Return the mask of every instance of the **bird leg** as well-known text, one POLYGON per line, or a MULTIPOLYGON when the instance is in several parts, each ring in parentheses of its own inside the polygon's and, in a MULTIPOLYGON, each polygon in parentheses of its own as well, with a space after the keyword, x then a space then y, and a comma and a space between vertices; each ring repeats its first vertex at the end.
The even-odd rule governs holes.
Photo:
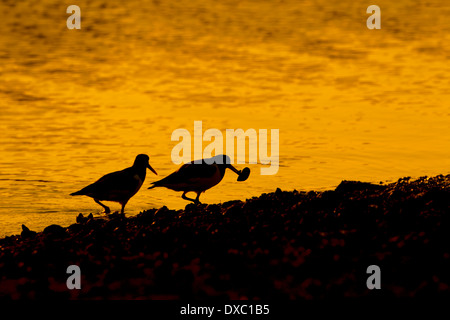
POLYGON ((97 199, 94 199, 94 201, 100 205, 105 209, 105 213, 108 214, 110 213, 110 208, 103 204, 97 199))
POLYGON ((121 210, 121 214, 124 214, 124 211, 125 205, 128 203, 126 202, 122 203, 121 202, 122 207, 121 210))
POLYGON ((198 200, 199 194, 196 199, 193 199, 186 196, 187 191, 186 191, 182 194, 182 198, 186 200, 194 202, 196 204, 200 203, 199 202, 198 200))
POLYGON ((197 196, 195 200, 195 204, 201 204, 199 200, 199 198, 201 194, 201 192, 197 192, 197 196))

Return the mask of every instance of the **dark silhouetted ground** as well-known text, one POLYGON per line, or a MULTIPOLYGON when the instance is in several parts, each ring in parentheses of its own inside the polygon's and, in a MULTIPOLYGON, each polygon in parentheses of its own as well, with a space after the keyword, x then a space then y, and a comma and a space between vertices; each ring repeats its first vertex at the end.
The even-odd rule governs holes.
POLYGON ((79 216, 76 223, 66 228, 55 225, 49 226, 42 232, 36 233, 25 228, 21 235, 0 239, 0 297, 4 298, 145 299, 177 299, 182 298, 205 299, 314 299, 369 296, 396 297, 450 297, 450 175, 430 178, 421 178, 415 181, 404 179, 386 186, 355 182, 342 182, 334 191, 316 192, 286 192, 281 190, 242 202, 236 201, 218 204, 196 206, 190 203, 184 210, 152 209, 128 218, 115 213, 108 217, 96 218, 79 216), (81 290, 68 290, 66 286, 66 268, 73 263, 81 268, 81 290), (381 290, 368 290, 366 286, 367 275, 366 270, 369 265, 378 265, 381 269, 381 290))

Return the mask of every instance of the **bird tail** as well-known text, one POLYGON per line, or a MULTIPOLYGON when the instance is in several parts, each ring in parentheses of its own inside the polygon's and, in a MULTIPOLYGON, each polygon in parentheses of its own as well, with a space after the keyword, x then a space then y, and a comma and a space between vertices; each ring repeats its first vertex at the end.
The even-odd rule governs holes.
POLYGON ((151 186, 147 189, 152 189, 156 187, 157 187, 157 185, 153 183, 154 184, 150 185, 151 186))
POLYGON ((83 190, 81 190, 70 194, 72 196, 81 195, 85 194, 81 191, 83 190))

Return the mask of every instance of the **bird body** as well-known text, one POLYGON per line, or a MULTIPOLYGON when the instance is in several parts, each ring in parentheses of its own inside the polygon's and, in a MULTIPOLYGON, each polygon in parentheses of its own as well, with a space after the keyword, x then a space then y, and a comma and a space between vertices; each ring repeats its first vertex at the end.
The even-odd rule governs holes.
POLYGON ((168 176, 158 181, 152 183, 149 189, 157 187, 164 187, 176 191, 183 191, 182 199, 193 201, 195 203, 200 203, 199 198, 200 194, 218 184, 223 179, 226 169, 230 169, 239 175, 242 171, 239 171, 230 164, 230 158, 224 155, 220 155, 212 158, 195 161, 182 165, 179 169, 168 176), (198 194, 196 200, 186 197, 186 192, 194 192, 198 194))
POLYGON ((101 200, 113 201, 118 202, 122 202, 130 198, 137 193, 145 179, 145 173, 140 175, 131 171, 132 167, 127 169, 107 174, 92 184, 89 185, 77 192, 71 194, 72 196, 77 195, 85 195, 101 200))
POLYGON ((224 170, 220 170, 217 164, 213 164, 209 165, 203 162, 202 164, 195 164, 192 162, 183 165, 179 169, 168 176, 158 181, 151 183, 154 185, 150 188, 162 186, 176 191, 188 191, 199 192, 204 191, 214 186, 220 182, 224 175, 224 170))
POLYGON ((148 164, 149 156, 141 154, 136 157, 134 164, 130 167, 123 170, 110 173, 105 175, 93 183, 78 191, 71 194, 72 196, 79 195, 85 195, 92 198, 105 209, 106 214, 110 212, 109 208, 101 203, 100 200, 105 201, 110 201, 119 202, 122 206, 121 214, 124 212, 124 208, 129 199, 137 193, 145 180, 146 174, 146 168, 150 168, 156 175, 156 171, 148 164))

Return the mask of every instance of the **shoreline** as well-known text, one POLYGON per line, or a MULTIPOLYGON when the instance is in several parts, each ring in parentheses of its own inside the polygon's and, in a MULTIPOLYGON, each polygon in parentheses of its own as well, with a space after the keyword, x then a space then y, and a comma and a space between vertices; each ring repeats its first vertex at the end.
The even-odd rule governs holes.
POLYGON ((276 191, 241 201, 230 201, 220 204, 187 205, 184 210, 170 210, 166 207, 146 210, 134 216, 127 217, 116 213, 105 217, 78 216, 75 223, 67 227, 50 225, 41 232, 24 229, 21 235, 7 236, 0 240, 0 298, 125 299, 299 299, 315 299, 376 296, 401 297, 449 296, 450 234, 450 174, 416 179, 402 178, 391 184, 377 184, 343 180, 335 190, 319 191, 276 191), (369 290, 366 285, 367 269, 370 265, 380 265, 382 290, 369 290), (67 275, 66 270, 69 265, 79 265, 82 274, 80 290, 69 290, 66 285, 67 275))

